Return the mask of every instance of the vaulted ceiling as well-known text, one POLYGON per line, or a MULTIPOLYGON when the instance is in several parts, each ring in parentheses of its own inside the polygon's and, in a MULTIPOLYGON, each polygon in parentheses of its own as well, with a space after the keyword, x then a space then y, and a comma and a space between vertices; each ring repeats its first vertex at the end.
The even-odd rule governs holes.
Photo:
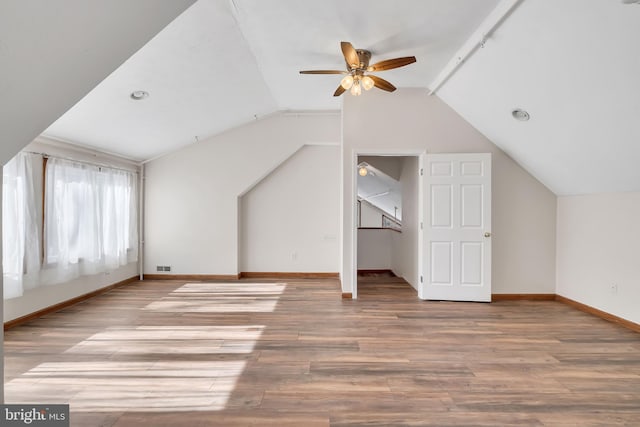
POLYGON ((620 0, 524 0, 487 41, 451 78, 438 92, 439 96, 480 131, 558 195, 623 191, 640 191, 640 48, 640 4, 625 4, 620 0), (517 108, 525 109, 531 117, 527 122, 515 121, 510 112, 517 108))
POLYGON ((64 112, 71 107, 189 6, 194 0, 159 1, 155 0, 109 0, 66 0, 59 2, 44 0, 9 0, 0 2, 0 160, 6 161, 35 138, 64 112))
POLYGON ((461 45, 497 4, 497 0, 349 0, 302 1, 298 0, 199 0, 49 128, 46 134, 72 142, 78 142, 139 160, 146 160, 254 119, 279 110, 321 110, 342 108, 340 99, 331 96, 339 84, 340 76, 300 75, 298 70, 320 68, 345 69, 339 41, 351 41, 356 48, 371 49, 374 61, 400 56, 415 55, 419 62, 402 69, 388 71, 383 75, 399 87, 426 87, 461 45), (143 101, 132 101, 129 96, 134 90, 145 90, 151 95, 143 101))
MULTIPOLYGON (((344 67, 338 44, 342 39, 373 52, 373 61, 415 54, 419 62, 382 75, 399 87, 433 88, 443 70, 456 69, 435 93, 558 195, 618 191, 640 191, 640 127, 636 118, 640 112, 640 54, 636 44, 640 37, 640 5, 616 0, 334 0, 312 1, 290 0, 198 0, 45 131, 46 135, 144 161, 279 110, 312 110, 341 109, 341 101, 331 96, 339 81, 339 76, 298 75, 300 69, 344 67), (511 114, 516 107, 529 111, 530 121, 515 121, 511 114), (151 95, 141 102, 128 97, 135 90, 145 90, 151 95), (484 43, 456 66, 469 47, 483 39, 484 43), (495 20, 494 11, 515 6, 503 19, 495 20), (492 20, 499 25, 489 34, 483 34, 492 20)), ((68 22, 77 22, 79 15, 91 13, 78 0, 66 0, 68 22)), ((49 50, 60 53, 60 61, 69 61, 62 42, 53 40, 49 50)), ((114 40, 125 39, 127 22, 123 22, 121 33, 115 25, 110 27, 114 40)), ((0 58, 12 48, 11 39, 0 39, 0 58)), ((92 30, 75 24, 77 39, 92 30)), ((26 22, 30 8, 23 5, 25 14, 17 14, 26 22)), ((51 88, 51 96, 60 96, 56 87, 51 88)), ((37 102, 31 95, 21 103, 37 102)), ((164 7, 172 2, 158 2, 164 7)), ((121 7, 130 2, 117 2, 121 7)))

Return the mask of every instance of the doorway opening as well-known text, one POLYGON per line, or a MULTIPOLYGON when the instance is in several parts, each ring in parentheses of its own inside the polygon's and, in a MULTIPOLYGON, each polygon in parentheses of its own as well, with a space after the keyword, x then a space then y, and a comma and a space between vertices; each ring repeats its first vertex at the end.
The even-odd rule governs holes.
POLYGON ((422 214, 422 203, 420 167, 421 159, 418 153, 404 153, 400 154, 357 154, 354 159, 356 163, 356 173, 354 197, 355 221, 354 261, 355 271, 353 285, 354 295, 399 298, 416 298, 422 269, 421 265, 422 253, 420 221, 422 214))
POLYGON ((417 291, 419 299, 436 300, 487 302, 491 299, 491 153, 457 153, 431 154, 411 152, 366 152, 353 150, 350 167, 352 184, 350 194, 349 219, 346 223, 346 251, 344 275, 347 289, 352 288, 352 298, 358 298, 358 283, 357 278, 358 260, 357 179, 359 173, 358 162, 361 156, 407 156, 416 168, 406 168, 413 171, 411 184, 402 190, 403 194, 417 194, 416 208, 409 210, 404 196, 401 214, 402 219, 403 251, 397 253, 393 266, 403 266, 400 274, 417 291), (417 212, 414 220, 409 220, 408 212, 417 212))

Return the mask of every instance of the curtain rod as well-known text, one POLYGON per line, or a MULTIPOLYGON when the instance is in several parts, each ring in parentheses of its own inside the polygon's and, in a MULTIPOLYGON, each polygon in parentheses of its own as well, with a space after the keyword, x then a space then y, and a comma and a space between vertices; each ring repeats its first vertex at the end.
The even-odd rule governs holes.
POLYGON ((102 167, 111 169, 116 170, 138 173, 138 169, 129 169, 122 167, 118 167, 111 165, 102 163, 80 160, 68 157, 61 156, 57 155, 53 155, 48 153, 24 150, 23 152, 26 153, 40 155, 46 158, 54 158, 74 162, 80 163, 92 166, 102 167))

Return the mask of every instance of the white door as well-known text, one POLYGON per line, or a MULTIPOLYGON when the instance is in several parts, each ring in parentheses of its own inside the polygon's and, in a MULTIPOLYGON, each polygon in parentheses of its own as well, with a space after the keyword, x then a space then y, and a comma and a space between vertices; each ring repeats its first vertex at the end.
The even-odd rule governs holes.
POLYGON ((491 153, 479 154, 439 154, 427 155, 424 172, 426 176, 424 237, 425 273, 420 286, 420 298, 432 300, 477 301, 491 302, 491 153))

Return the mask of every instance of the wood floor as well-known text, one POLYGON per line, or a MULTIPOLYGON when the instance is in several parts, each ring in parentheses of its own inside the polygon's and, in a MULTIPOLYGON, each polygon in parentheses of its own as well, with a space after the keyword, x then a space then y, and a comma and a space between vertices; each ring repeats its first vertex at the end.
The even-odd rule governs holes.
POLYGON ((249 280, 233 283, 138 282, 5 332, 5 394, 7 403, 70 403, 72 425, 83 426, 505 426, 640 426, 640 335, 557 302, 528 302, 514 301, 491 303, 420 302, 411 288, 399 279, 370 277, 362 280, 359 300, 343 300, 336 280, 257 281, 249 280))

